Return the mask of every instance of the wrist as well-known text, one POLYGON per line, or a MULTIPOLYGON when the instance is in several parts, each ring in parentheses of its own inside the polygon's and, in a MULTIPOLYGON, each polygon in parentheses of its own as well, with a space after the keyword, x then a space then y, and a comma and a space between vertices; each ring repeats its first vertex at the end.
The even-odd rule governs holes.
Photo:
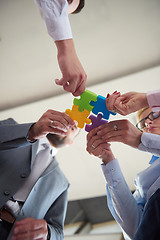
POLYGON ((142 100, 141 100, 143 104, 142 108, 143 107, 148 107, 149 105, 147 99, 147 94, 146 93, 142 93, 142 100))
POLYGON ((55 41, 56 47, 57 45, 58 55, 63 55, 70 52, 71 50, 72 52, 74 48, 74 44, 72 39, 64 39, 66 40, 55 41))
POLYGON ((28 133, 27 140, 31 141, 32 142, 36 141, 38 139, 35 139, 34 134, 35 136, 34 132, 34 128, 35 122, 30 128, 28 133))
POLYGON ((109 163, 110 162, 115 159, 114 155, 112 153, 109 155, 104 155, 100 158, 102 158, 102 161, 105 165, 109 163))

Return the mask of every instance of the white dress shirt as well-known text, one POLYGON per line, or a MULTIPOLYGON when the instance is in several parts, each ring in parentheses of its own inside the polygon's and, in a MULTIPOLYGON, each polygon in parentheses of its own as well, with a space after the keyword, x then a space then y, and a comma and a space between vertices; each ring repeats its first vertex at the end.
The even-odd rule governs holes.
MULTIPOLYGON (((112 214, 115 219, 120 225, 124 233, 125 239, 128 240, 132 239, 135 233, 140 221, 143 210, 146 204, 149 199, 155 192, 160 186, 160 158, 156 159, 148 168, 141 172, 137 174, 135 181, 136 190, 132 196, 132 194, 126 182, 120 167, 117 158, 107 164, 106 165, 102 164, 102 170, 106 180, 107 192, 107 198, 108 206, 112 214)), ((160 136, 153 134, 146 134, 145 132, 142 136, 143 151, 147 151, 152 150, 160 153, 160 136)), ((141 149, 140 145, 138 149, 141 149)))
POLYGON ((46 24, 49 35, 55 40, 53 41, 60 40, 68 39, 72 38, 72 33, 67 11, 68 7, 68 3, 67 0, 35 0, 35 1, 39 8, 41 15, 43 18, 46 24))

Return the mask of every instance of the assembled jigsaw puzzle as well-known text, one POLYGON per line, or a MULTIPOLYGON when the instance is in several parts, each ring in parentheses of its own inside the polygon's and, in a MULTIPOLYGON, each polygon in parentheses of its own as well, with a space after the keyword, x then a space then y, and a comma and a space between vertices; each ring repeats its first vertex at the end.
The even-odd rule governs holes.
POLYGON ((109 119, 110 115, 116 115, 116 113, 114 113, 108 110, 106 106, 105 99, 105 97, 96 94, 86 89, 80 96, 80 98, 74 98, 73 103, 72 110, 68 109, 65 110, 66 114, 70 116, 71 119, 77 121, 78 125, 79 128, 83 128, 86 123, 85 130, 88 132, 92 130, 92 129, 108 122, 107 120, 109 119), (96 115, 91 114, 90 116, 90 112, 94 113, 96 115))

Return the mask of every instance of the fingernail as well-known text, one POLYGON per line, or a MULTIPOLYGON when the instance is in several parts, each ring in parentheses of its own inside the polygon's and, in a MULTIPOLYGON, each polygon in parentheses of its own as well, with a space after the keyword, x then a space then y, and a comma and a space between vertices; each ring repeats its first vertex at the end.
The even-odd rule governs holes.
POLYGON ((107 98, 111 95, 109 93, 108 92, 106 99, 107 98))
POLYGON ((113 94, 117 93, 117 90, 113 92, 113 94))

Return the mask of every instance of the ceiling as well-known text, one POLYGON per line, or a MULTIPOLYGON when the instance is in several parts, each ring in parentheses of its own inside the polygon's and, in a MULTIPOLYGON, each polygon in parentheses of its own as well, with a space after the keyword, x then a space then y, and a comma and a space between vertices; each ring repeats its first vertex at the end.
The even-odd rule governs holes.
MULTIPOLYGON (((82 12, 76 15, 70 15, 70 20, 77 53, 88 76, 87 87, 91 86, 98 83, 104 82, 159 65, 160 61, 160 0, 137 0, 133 1, 123 0, 119 1, 113 0, 86 0, 85 7, 82 12)), ((64 93, 63 89, 54 83, 54 79, 62 77, 57 62, 57 51, 54 42, 47 33, 45 25, 33 0, 0 0, 0 79, 1 83, 0 94, 0 110, 3 110, 24 104, 54 96, 64 93)))
MULTIPOLYGON (((109 92, 117 90, 123 93, 129 91, 147 91, 160 88, 160 0, 137 0, 133 1, 123 0, 119 1, 111 0, 86 0, 86 5, 82 13, 70 17, 74 40, 78 55, 88 76, 87 84, 87 88, 97 94, 104 96, 109 92)), ((63 111, 67 108, 72 108, 73 96, 65 91, 54 83, 54 78, 60 78, 61 74, 57 63, 56 52, 56 48, 52 39, 48 36, 45 25, 42 20, 33 0, 0 0, 0 79, 1 83, 0 94, 0 120, 9 117, 13 117, 20 122, 28 122, 35 121, 49 108, 63 111)), ((58 159, 63 170, 67 176, 71 184, 69 196, 70 200, 101 196, 105 194, 105 184, 100 165, 100 161, 86 152, 86 133, 83 129, 71 147, 58 152, 58 159)), ((146 167, 149 159, 150 155, 130 148, 119 143, 114 143, 113 149, 119 161, 127 181, 131 189, 134 190, 133 181, 136 173, 146 167), (137 164, 138 158, 142 159, 137 164)), ((132 114, 127 118, 135 124, 135 118, 132 114)), ((117 120, 122 116, 116 116, 117 120)))

